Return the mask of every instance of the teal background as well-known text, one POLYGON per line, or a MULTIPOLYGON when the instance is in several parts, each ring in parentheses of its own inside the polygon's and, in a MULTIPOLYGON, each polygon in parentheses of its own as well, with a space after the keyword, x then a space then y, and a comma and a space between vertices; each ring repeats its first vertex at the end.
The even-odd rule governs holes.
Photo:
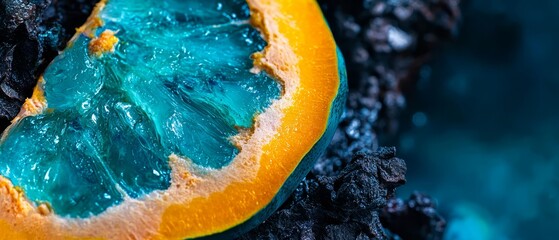
POLYGON ((391 142, 399 147, 399 153, 408 163, 407 184, 399 190, 400 197, 407 197, 412 191, 417 190, 430 194, 438 200, 440 210, 449 221, 445 239, 483 240, 556 239, 559 235, 559 63, 559 2, 551 0, 530 1, 524 0, 467 0, 462 2, 463 20, 455 40, 445 46, 435 55, 431 64, 423 69, 417 93, 408 97, 408 112, 402 118, 401 122, 404 126, 397 141, 391 142))

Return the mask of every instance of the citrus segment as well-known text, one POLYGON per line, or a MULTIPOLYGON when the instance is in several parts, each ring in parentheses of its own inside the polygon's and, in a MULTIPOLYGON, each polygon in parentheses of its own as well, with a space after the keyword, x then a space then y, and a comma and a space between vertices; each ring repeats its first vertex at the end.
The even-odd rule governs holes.
POLYGON ((326 147, 340 118, 347 89, 343 62, 317 4, 312 0, 251 0, 207 1, 151 0, 145 1, 111 0, 101 3, 67 48, 47 69, 39 83, 33 98, 28 100, 12 126, 5 133, 0 144, 0 231, 11 231, 13 235, 37 238, 94 238, 179 239, 201 237, 233 237, 263 220, 282 203, 326 147))
POLYGON ((113 0, 99 13, 104 25, 94 30, 96 37, 78 36, 67 50, 55 59, 44 74, 44 91, 49 111, 26 118, 14 125, 0 147, 0 159, 4 159, 0 173, 22 188, 31 200, 50 203, 58 215, 77 217, 88 217, 122 201, 127 196, 136 198, 157 189, 167 189, 170 183, 168 157, 173 153, 190 159, 202 167, 221 168, 234 158, 238 151, 229 138, 238 134, 237 127, 251 128, 254 116, 279 96, 280 84, 265 74, 250 73, 252 66, 251 54, 262 50, 265 44, 256 30, 248 23, 248 7, 240 1, 228 3, 214 3, 212 7, 202 8, 199 1, 147 1, 140 3, 130 0, 113 0), (222 9, 213 11, 197 11, 189 9, 203 10, 222 9))

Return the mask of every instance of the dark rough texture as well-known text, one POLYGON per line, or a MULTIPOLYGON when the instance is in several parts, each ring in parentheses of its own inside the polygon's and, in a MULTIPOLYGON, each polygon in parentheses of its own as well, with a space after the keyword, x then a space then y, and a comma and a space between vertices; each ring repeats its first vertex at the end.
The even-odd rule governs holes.
POLYGON ((443 239, 443 234, 446 226, 446 222, 441 215, 437 213, 435 201, 428 196, 420 193, 413 193, 408 200, 396 199, 391 199, 382 212, 381 217, 381 221, 385 227, 398 234, 404 239, 426 239, 439 240, 443 239))
POLYGON ((7 127, 10 121, 19 111, 25 99, 30 96, 40 74, 51 60, 57 55, 58 51, 63 49, 66 43, 74 33, 74 29, 83 23, 97 1, 93 0, 0 0, 0 7, 0 132, 7 127))
MULTIPOLYGON (((414 215, 419 217, 416 222, 410 221, 406 228, 397 227, 396 221, 408 221, 401 212, 383 212, 387 229, 378 221, 379 209, 386 207, 387 201, 367 202, 371 200, 370 196, 381 193, 389 186, 374 183, 382 182, 378 175, 366 174, 359 171, 359 160, 365 156, 378 156, 374 151, 379 148, 379 135, 392 135, 398 128, 397 119, 399 111, 405 106, 404 92, 412 91, 422 72, 422 68, 436 45, 452 37, 455 32, 460 17, 459 0, 319 0, 336 40, 346 59, 349 80, 350 92, 345 115, 325 156, 318 160, 314 168, 300 185, 292 197, 273 215, 264 224, 241 238, 246 239, 402 239, 439 239, 444 228, 439 214, 434 213, 430 215, 414 215), (336 186, 358 186, 357 182, 367 183, 367 193, 355 194, 351 191, 342 191, 338 188, 330 188, 319 179, 332 179, 336 179, 336 186), (350 215, 352 203, 354 207, 367 206, 369 210, 350 215), (345 208, 340 207, 341 199, 345 199, 345 208), (355 174, 347 173, 356 170, 355 174)), ((377 168, 388 170, 387 166, 398 166, 390 161, 374 161, 377 168)), ((399 176, 387 171, 383 176, 399 176)), ((424 208, 434 211, 434 207, 424 208)))
POLYGON ((379 214, 386 205, 388 200, 394 196, 395 188, 405 183, 405 176, 406 166, 403 160, 395 157, 395 148, 382 148, 374 154, 357 153, 347 167, 340 172, 332 176, 317 176, 309 175, 287 202, 268 220, 256 229, 245 235, 240 239, 379 239, 388 239, 388 233, 384 231, 380 223, 379 214))
POLYGON ((342 169, 353 154, 359 151, 371 151, 379 147, 378 134, 387 136, 396 132, 398 128, 397 116, 399 112, 405 105, 404 90, 412 91, 424 65, 435 47, 443 40, 447 40, 455 33, 460 15, 458 6, 459 0, 320 0, 321 5, 338 44, 346 60, 350 90, 345 117, 325 157, 318 162, 315 169, 315 174, 327 175, 342 169), (407 36, 406 44, 398 43, 399 36, 407 36))

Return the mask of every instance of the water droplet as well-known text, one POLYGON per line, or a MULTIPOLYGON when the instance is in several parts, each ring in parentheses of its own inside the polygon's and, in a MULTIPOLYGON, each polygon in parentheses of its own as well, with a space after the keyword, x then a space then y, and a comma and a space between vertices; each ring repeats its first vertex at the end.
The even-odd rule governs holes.
POLYGON ((45 174, 44 179, 46 181, 48 181, 50 178, 50 174, 49 176, 51 168, 49 168, 45 174))
POLYGON ((88 101, 84 102, 83 102, 81 106, 82 108, 82 109, 86 110, 90 108, 90 105, 88 101))

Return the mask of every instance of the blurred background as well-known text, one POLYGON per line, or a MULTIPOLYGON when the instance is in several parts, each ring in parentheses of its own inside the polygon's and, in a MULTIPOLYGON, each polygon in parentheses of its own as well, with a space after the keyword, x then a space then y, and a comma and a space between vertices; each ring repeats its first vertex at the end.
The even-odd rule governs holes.
POLYGON ((407 108, 401 119, 399 137, 383 141, 398 146, 399 153, 408 163, 407 184, 397 193, 401 197, 406 197, 416 190, 431 194, 439 203, 439 209, 449 221, 444 239, 559 239, 559 24, 559 1, 553 0, 530 1, 526 0, 466 0, 461 2, 462 18, 457 37, 439 48, 429 65, 422 67, 418 90, 407 96, 407 108))

